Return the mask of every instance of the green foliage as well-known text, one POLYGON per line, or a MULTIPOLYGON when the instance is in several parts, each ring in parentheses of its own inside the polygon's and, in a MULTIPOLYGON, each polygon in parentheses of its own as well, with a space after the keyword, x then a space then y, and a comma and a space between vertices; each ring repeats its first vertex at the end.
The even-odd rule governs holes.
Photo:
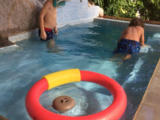
POLYGON ((112 16, 123 17, 127 17, 132 18, 136 16, 137 11, 139 11, 141 15, 141 16, 143 19, 160 20, 160 0, 94 0, 95 3, 104 8, 105 12, 105 14, 112 16))
POLYGON ((95 0, 93 1, 99 5, 99 6, 104 7, 104 0, 95 0))
POLYGON ((139 10, 143 9, 143 7, 144 7, 142 2, 140 1, 133 2, 130 0, 109 0, 108 7, 106 8, 107 10, 107 14, 110 15, 114 16, 129 17, 134 17, 136 16, 136 12, 139 10))
POLYGON ((160 22, 160 0, 143 0, 144 6, 145 4, 145 8, 147 12, 147 13, 148 14, 144 15, 147 19, 154 20, 159 20, 160 22))

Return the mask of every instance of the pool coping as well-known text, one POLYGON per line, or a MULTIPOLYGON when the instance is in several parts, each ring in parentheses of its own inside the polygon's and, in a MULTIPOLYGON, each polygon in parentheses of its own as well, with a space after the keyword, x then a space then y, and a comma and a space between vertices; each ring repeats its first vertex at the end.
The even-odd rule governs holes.
MULTIPOLYGON (((125 23, 129 23, 129 21, 125 20, 112 19, 108 18, 95 18, 94 21, 109 21, 118 22, 125 23)), ((159 27, 160 27, 160 25, 156 24, 153 24, 145 23, 146 26, 159 27)))
MULTIPOLYGON (((119 20, 130 21, 134 18, 130 18, 126 17, 128 18, 115 16, 104 15, 103 19, 104 18, 113 19, 119 20)), ((144 20, 143 19, 144 23, 153 24, 160 25, 160 21, 154 20, 144 20)))

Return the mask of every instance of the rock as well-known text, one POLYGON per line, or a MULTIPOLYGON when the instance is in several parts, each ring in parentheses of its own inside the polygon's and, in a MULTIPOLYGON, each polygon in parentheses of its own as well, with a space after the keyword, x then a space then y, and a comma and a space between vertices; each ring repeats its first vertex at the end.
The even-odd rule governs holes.
POLYGON ((41 0, 2 0, 4 1, 0 1, 0 33, 8 31, 6 32, 22 31, 32 29, 38 26, 37 21, 38 21, 37 17, 38 19, 40 9, 42 6, 43 1, 41 0))

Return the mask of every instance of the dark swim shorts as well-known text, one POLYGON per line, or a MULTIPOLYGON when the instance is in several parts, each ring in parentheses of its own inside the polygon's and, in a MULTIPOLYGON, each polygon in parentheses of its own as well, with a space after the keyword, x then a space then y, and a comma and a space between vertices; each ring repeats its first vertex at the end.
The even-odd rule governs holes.
MULTIPOLYGON (((48 28, 44 28, 47 36, 46 40, 41 39, 42 41, 51 40, 49 39, 54 39, 55 37, 55 35, 52 29, 48 28)), ((39 29, 39 37, 41 33, 41 32, 39 29)))
POLYGON ((119 53, 127 53, 128 54, 139 53, 140 49, 140 43, 136 41, 125 39, 121 39, 119 43, 118 42, 117 50, 114 52, 119 53))

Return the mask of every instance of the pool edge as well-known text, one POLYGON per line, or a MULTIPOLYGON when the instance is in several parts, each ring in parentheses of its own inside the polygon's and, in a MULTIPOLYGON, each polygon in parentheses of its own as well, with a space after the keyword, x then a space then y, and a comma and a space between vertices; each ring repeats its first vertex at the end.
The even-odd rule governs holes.
MULTIPOLYGON (((94 21, 111 21, 125 23, 129 23, 129 21, 125 20, 112 19, 108 18, 95 18, 94 21)), ((159 27, 160 27, 160 25, 156 24, 153 24, 145 23, 146 26, 159 27)))
POLYGON ((133 120, 147 120, 145 119, 154 120, 159 120, 160 116, 159 112, 160 110, 160 106, 158 104, 160 100, 160 91, 159 93, 160 87, 160 78, 159 80, 160 76, 160 58, 153 73, 146 90, 141 101, 135 114, 133 120))
POLYGON ((13 45, 7 46, 0 48, 0 54, 6 53, 7 52, 14 51, 20 48, 19 47, 19 46, 15 44, 13 45))

